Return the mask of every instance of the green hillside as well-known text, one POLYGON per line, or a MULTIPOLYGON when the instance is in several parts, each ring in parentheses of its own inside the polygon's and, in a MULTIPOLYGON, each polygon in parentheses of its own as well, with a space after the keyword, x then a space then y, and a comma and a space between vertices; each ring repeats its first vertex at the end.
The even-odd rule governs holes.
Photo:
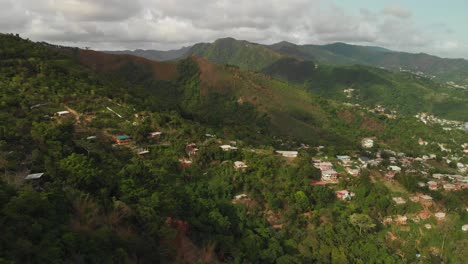
MULTIPOLYGON (((261 74, 226 65, 216 65, 194 56, 177 62, 160 63, 128 55, 115 55, 36 43, 11 35, 0 35, 0 219, 0 262, 9 263, 345 263, 397 263, 418 262, 417 253, 432 262, 460 263, 466 258, 464 247, 466 239, 460 228, 468 219, 465 207, 467 200, 466 190, 443 193, 417 187, 417 181, 425 178, 420 174, 401 178, 393 185, 378 174, 390 164, 390 155, 382 151, 382 166, 363 169, 359 178, 348 175, 334 157, 341 154, 375 156, 383 149, 403 151, 411 158, 431 153, 441 157, 448 154, 436 146, 440 143, 453 150, 449 155, 460 155, 460 162, 468 163, 459 146, 466 138, 466 133, 459 130, 445 131, 439 126, 427 126, 409 116, 393 119, 311 94, 305 88, 261 74), (404 226, 381 224, 385 216, 401 214, 414 214, 423 209, 418 203, 396 208, 391 199, 392 195, 409 196, 411 192, 431 193, 436 204, 427 209, 432 213, 447 208, 447 221, 439 223, 433 218, 404 226), (311 182, 320 179, 320 171, 313 166, 312 158, 329 159, 336 165, 341 180, 332 186, 312 186, 311 182), (348 188, 357 194, 350 202, 337 199, 335 191, 348 188), (300 151, 296 159, 286 159, 274 154, 275 149, 300 151), (359 146, 362 137, 374 137, 377 146, 366 150, 359 146), (234 169, 235 160, 247 163, 245 170, 234 169), (238 150, 224 151, 219 148, 223 144, 235 145, 238 150), (419 146, 418 137, 431 142, 429 146, 419 146), (326 146, 319 155, 314 147, 319 144, 326 146), (422 230, 422 225, 431 223, 432 231, 422 230), (30 173, 39 178, 25 179, 30 173), (130 138, 130 142, 118 142, 123 138, 130 138), (69 111, 62 116, 57 111, 69 111)), ((455 168, 433 159, 438 171, 453 173, 455 168)))
POLYGON ((230 38, 226 38, 222 39, 219 39, 212 43, 202 43, 194 45, 187 54, 200 56, 217 64, 229 64, 238 66, 244 69, 255 71, 259 71, 284 56, 267 48, 262 45, 245 41, 241 41, 230 38))

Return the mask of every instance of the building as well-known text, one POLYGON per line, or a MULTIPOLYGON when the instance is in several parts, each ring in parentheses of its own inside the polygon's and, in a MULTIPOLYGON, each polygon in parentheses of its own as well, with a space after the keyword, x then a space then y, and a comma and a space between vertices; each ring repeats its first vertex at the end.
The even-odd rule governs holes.
POLYGON ((437 190, 438 185, 437 182, 433 181, 428 181, 427 184, 429 189, 432 190, 437 190))
POLYGON ((333 169, 333 164, 330 162, 323 162, 319 161, 314 163, 314 167, 321 170, 329 170, 333 169))
POLYGON ((406 204, 406 200, 401 197, 393 197, 392 200, 395 201, 395 202, 397 205, 406 204))
POLYGON ((33 173, 35 174, 30 174, 25 177, 24 179, 27 180, 36 180, 42 178, 42 176, 45 174, 43 173, 33 173))
POLYGON ((131 142, 131 137, 127 135, 118 135, 120 136, 115 136, 114 138, 115 142, 119 145, 123 145, 128 144, 131 142))
POLYGON ((433 202, 433 198, 431 196, 427 195, 421 195, 420 198, 420 203, 421 201, 422 205, 427 206, 431 206, 433 202))
POLYGON ((221 145, 220 147, 223 151, 227 151, 236 150, 239 148, 229 145, 221 145))
POLYGON ((392 165, 391 167, 390 165, 387 169, 390 171, 392 171, 396 173, 394 174, 401 172, 401 168, 397 166, 392 165))
POLYGON ((322 171, 322 175, 321 180, 327 182, 333 181, 337 181, 338 175, 338 173, 334 170, 324 170, 326 171, 322 171))
POLYGON ((336 197, 341 200, 351 200, 355 195, 356 194, 347 190, 342 190, 340 191, 336 191, 336 197))
POLYGON ((435 216, 438 221, 443 221, 445 219, 446 215, 446 213, 442 212, 438 212, 434 214, 436 215, 435 216))
POLYGON ((443 185, 444 190, 451 191, 456 189, 456 186, 453 184, 447 183, 443 185))
POLYGON ((298 151, 286 151, 276 150, 278 151, 274 151, 278 154, 282 155, 283 157, 290 158, 296 158, 298 155, 298 151))
POLYGON ((244 162, 240 161, 235 161, 234 163, 234 167, 236 170, 245 171, 246 168, 248 167, 244 162))
POLYGON ((196 145, 195 143, 191 143, 187 145, 185 149, 186 154, 189 156, 195 155, 198 151, 199 150, 196 145))
POLYGON ((152 132, 148 134, 148 138, 156 138, 161 136, 162 134, 162 132, 154 131, 156 132, 152 132))
POLYGON ((466 232, 467 230, 468 232, 468 224, 466 224, 462 226, 462 231, 466 232))
POLYGON ((397 215, 395 221, 399 224, 406 225, 407 223, 407 218, 408 220, 407 216, 401 215, 397 215))
POLYGON ((192 163, 192 161, 184 158, 180 158, 182 159, 179 159, 179 163, 180 162, 182 167, 184 168, 189 167, 192 163))
POLYGON ((59 111, 55 113, 57 116, 66 116, 70 114, 70 112, 68 111, 59 111))
POLYGON ((374 141, 372 139, 368 138, 365 138, 361 140, 361 144, 363 148, 372 148, 374 145, 374 141))
POLYGON ((360 171, 359 167, 355 166, 347 166, 345 169, 347 173, 348 173, 353 176, 358 176, 360 172, 360 171))
POLYGON ((347 164, 351 162, 351 160, 350 156, 344 155, 338 155, 336 156, 338 160, 340 160, 343 164, 347 164))

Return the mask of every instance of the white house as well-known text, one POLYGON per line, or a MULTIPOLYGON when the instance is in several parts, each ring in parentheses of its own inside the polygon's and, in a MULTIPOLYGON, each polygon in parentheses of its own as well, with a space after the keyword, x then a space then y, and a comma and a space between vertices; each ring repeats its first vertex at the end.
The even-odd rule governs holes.
POLYGON ((372 139, 368 138, 364 138, 363 140, 362 138, 361 144, 363 148, 372 148, 374 145, 374 141, 372 139))
POLYGON ((278 151, 274 151, 278 154, 282 155, 283 157, 292 158, 296 158, 298 155, 298 151, 286 151, 276 150, 278 151))
POLYGON ((248 167, 244 162, 240 161, 235 161, 234 164, 234 168, 237 170, 244 170, 248 167))
POLYGON ((227 151, 236 150, 239 148, 229 145, 221 145, 220 147, 223 151, 227 151))
POLYGON ((60 116, 64 116, 70 114, 70 112, 68 111, 60 111, 56 112, 56 115, 60 116))
POLYGON ((34 180, 39 179, 45 174, 43 173, 33 173, 35 174, 30 174, 25 177, 25 180, 34 180))

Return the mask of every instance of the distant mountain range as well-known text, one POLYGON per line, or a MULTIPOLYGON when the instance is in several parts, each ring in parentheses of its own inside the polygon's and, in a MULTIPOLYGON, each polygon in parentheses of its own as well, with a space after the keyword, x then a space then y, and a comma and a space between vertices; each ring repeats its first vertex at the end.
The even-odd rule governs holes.
POLYGON ((121 54, 129 54, 160 61, 175 60, 192 55, 196 55, 220 64, 232 64, 249 70, 260 71, 279 59, 286 57, 292 57, 299 60, 313 61, 318 64, 324 64, 340 66, 348 66, 357 64, 387 69, 394 71, 408 71, 434 80, 441 83, 451 82, 455 85, 468 87, 468 61, 464 59, 448 59, 421 53, 417 54, 393 51, 382 47, 352 45, 344 43, 336 43, 324 45, 298 45, 283 41, 269 46, 231 38, 223 38, 210 43, 199 43, 192 46, 170 51, 144 50, 107 51, 108 53, 121 54))
POLYGON ((399 113, 413 115, 419 112, 431 112, 443 118, 468 121, 468 89, 463 88, 457 89, 450 85, 433 82, 442 78, 424 77, 437 72, 438 77, 444 68, 446 81, 451 76, 468 76, 468 71, 462 71, 462 67, 468 67, 468 61, 460 60, 443 59, 428 55, 396 52, 378 47, 348 45, 343 43, 338 43, 327 45, 297 45, 286 42, 282 42, 269 46, 228 38, 223 38, 211 43, 201 43, 178 50, 165 51, 120 51, 107 53, 128 54, 138 56, 153 60, 164 61, 178 60, 194 55, 220 65, 229 65, 252 71, 260 72, 281 80, 303 86, 307 90, 324 97, 344 102, 369 106, 382 105, 399 113), (417 74, 416 69, 425 71, 417 74), (411 72, 402 69, 412 68, 411 72))

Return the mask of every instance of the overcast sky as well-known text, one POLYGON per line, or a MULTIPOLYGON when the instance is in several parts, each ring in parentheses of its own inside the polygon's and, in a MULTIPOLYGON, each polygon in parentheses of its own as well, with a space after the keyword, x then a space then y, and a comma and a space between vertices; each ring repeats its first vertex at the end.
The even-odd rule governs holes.
POLYGON ((320 44, 336 42, 381 46, 392 49, 413 52, 424 52, 444 57, 459 57, 468 58, 468 32, 467 21, 468 1, 462 0, 441 1, 437 0, 399 0, 392 1, 376 0, 204 0, 0 0, 0 33, 18 33, 23 37, 38 41, 45 41, 63 45, 113 50, 122 49, 174 49, 200 42, 210 42, 221 37, 230 37, 268 44, 284 40, 300 44, 320 44))

